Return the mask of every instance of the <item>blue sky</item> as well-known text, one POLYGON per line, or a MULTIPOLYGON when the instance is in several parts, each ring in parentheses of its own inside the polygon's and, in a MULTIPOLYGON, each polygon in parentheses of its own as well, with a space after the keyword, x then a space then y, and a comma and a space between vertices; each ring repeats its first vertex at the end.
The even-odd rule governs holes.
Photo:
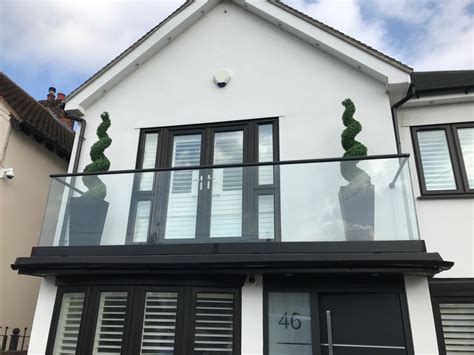
MULTIPOLYGON (((4 72, 38 100, 44 98, 49 86, 55 86, 59 92, 69 93, 179 6, 183 1, 170 0, 0 0, 0 70, 4 72)), ((474 69, 474 0, 283 0, 288 4, 325 23, 409 65, 416 70, 474 69)))

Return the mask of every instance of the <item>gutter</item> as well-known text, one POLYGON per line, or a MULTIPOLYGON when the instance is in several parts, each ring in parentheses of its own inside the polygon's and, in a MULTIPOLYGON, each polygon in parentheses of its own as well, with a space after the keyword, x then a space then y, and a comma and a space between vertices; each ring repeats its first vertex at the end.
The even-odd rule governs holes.
MULTIPOLYGON (((80 130, 78 140, 78 142, 75 154, 73 168, 72 173, 77 173, 79 163, 79 159, 82 149, 82 144, 84 140, 84 137, 86 125, 86 120, 78 115, 74 115, 65 110, 66 116, 67 118, 80 123, 80 130)), ((75 113, 78 110, 74 110, 75 113)))

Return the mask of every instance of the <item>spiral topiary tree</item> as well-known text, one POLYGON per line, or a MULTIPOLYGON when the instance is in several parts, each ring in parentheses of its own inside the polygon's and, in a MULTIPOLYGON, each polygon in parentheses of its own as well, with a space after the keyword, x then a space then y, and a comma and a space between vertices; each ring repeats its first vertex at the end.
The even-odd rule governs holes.
MULTIPOLYGON (((353 117, 356 110, 354 103, 350 99, 346 99, 341 103, 345 108, 342 117, 343 124, 346 128, 341 135, 341 143, 345 151, 343 157, 358 157, 367 156, 367 147, 363 144, 354 138, 361 132, 362 128, 361 124, 353 117)), ((358 161, 345 161, 341 162, 341 175, 351 184, 370 184, 370 177, 365 171, 357 167, 358 161)))
MULTIPOLYGON (((97 142, 93 144, 90 151, 91 163, 85 167, 84 172, 89 173, 98 173, 108 171, 110 167, 110 162, 103 152, 112 144, 112 139, 108 136, 107 131, 111 124, 108 112, 103 112, 101 115, 102 122, 97 129, 97 135, 99 139, 97 142)), ((89 190, 83 194, 83 198, 96 199, 102 200, 105 199, 107 192, 106 186, 97 175, 84 175, 82 179, 84 184, 89 190)))

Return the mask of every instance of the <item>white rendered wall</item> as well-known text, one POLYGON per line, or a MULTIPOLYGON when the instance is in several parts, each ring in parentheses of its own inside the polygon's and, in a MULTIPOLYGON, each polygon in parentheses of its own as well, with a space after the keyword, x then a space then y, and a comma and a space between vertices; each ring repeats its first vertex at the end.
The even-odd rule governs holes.
MULTIPOLYGON (((426 243, 428 251, 437 252, 446 260, 456 262, 451 270, 442 273, 437 277, 474 277, 474 199, 444 199, 416 200, 418 218, 421 237, 426 243)), ((464 102, 439 105, 432 105, 408 108, 404 108, 398 111, 398 115, 402 148, 403 152, 410 153, 410 165, 415 197, 421 197, 410 129, 411 126, 464 122, 474 120, 474 102, 464 102)))
POLYGON ((405 276, 405 284, 411 330, 414 344, 414 355, 434 355, 438 354, 438 349, 435 326, 427 277, 405 276))
POLYGON ((37 301, 32 330, 28 351, 28 355, 44 355, 46 350, 52 316, 57 290, 55 283, 54 278, 43 278, 41 282, 39 294, 37 301))
POLYGON ((263 280, 262 276, 255 276, 256 282, 255 284, 249 284, 247 280, 243 286, 241 296, 242 300, 241 321, 241 355, 263 355, 263 343, 264 339, 263 332, 263 280))
MULTIPOLYGON (((287 33, 232 4, 221 4, 92 105, 85 113, 87 126, 79 168, 80 172, 89 161, 89 148, 96 140, 95 131, 103 111, 109 111, 112 123, 108 133, 114 141, 106 153, 111 162, 111 170, 135 168, 139 132, 140 128, 272 117, 280 117, 280 156, 281 160, 342 156, 343 150, 339 142, 343 126, 341 116, 344 109, 340 102, 350 97, 357 106, 356 118, 362 123, 363 132, 356 138, 368 146, 369 154, 387 154, 396 152, 389 100, 384 85, 287 33), (227 68, 233 73, 232 79, 226 88, 220 90, 213 82, 213 74, 220 68, 227 68)), ((109 187, 107 200, 110 204, 107 221, 102 244, 120 244, 124 241, 129 209, 123 207, 129 205, 133 176, 109 177, 104 181, 109 187)))

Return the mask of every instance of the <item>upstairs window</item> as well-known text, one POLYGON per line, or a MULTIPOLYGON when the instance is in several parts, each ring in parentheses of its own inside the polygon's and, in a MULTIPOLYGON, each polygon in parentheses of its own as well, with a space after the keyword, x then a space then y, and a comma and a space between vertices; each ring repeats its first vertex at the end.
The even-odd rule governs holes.
POLYGON ((418 172, 421 188, 422 195, 429 196, 469 195, 474 193, 474 124, 470 123, 462 123, 460 124, 451 124, 431 126, 421 126, 412 128, 412 135, 413 139, 418 172))

